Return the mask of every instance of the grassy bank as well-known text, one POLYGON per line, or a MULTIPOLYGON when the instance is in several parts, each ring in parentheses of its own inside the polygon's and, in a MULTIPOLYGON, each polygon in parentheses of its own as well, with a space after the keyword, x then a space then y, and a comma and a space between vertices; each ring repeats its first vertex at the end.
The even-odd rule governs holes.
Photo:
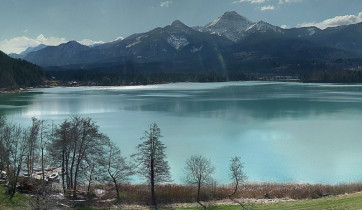
POLYGON ((10 196, 6 194, 6 189, 4 186, 0 185, 0 209, 19 209, 23 209, 27 207, 27 201, 29 198, 29 196, 24 194, 18 193, 17 192, 11 200, 10 201, 10 196))
MULTIPOLYGON (((303 200, 295 201, 279 202, 270 204, 263 204, 245 205, 249 209, 258 210, 262 210, 266 209, 271 210, 296 209, 311 209, 315 210, 330 209, 347 209, 351 210, 356 209, 362 209, 362 193, 355 193, 353 194, 337 196, 332 196, 324 198, 303 200)), ((207 209, 214 210, 240 210, 240 206, 234 206, 228 205, 230 206, 211 206, 207 209)), ((175 208, 182 210, 182 209, 195 210, 203 209, 201 208, 175 208)))

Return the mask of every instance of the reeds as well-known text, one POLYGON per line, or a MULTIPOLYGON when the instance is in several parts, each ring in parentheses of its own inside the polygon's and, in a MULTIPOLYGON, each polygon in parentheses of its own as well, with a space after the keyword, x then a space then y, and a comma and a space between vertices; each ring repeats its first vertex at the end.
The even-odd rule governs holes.
MULTIPOLYGON (((260 183, 258 184, 246 184, 242 185, 233 197, 238 199, 243 198, 266 199, 284 198, 295 199, 310 199, 319 198, 324 196, 335 195, 358 192, 362 191, 362 183, 350 183, 334 185, 310 184, 289 184, 267 183, 260 183)), ((167 185, 160 185, 156 187, 157 202, 160 204, 189 203, 196 202, 196 188, 190 186, 171 184, 167 185)), ((121 202, 124 204, 151 205, 150 193, 148 185, 136 185, 126 184, 124 185, 120 185, 121 192, 121 202)), ((211 186, 205 187, 202 191, 201 200, 206 201, 227 199, 229 194, 233 191, 232 185, 221 185, 217 186, 211 186)), ((102 200, 115 198, 115 193, 114 186, 110 185, 99 185, 94 187, 96 189, 100 188, 106 190, 106 194, 102 196, 102 200)))

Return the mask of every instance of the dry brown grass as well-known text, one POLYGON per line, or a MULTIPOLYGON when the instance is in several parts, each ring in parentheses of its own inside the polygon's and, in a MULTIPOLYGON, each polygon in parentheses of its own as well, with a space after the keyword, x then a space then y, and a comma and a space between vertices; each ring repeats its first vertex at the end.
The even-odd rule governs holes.
MULTIPOLYGON (((356 183, 333 185, 328 185, 294 184, 286 184, 264 183, 262 184, 248 184, 242 185, 234 197, 237 198, 249 198, 260 199, 265 198, 266 194, 270 199, 279 198, 302 199, 311 198, 318 198, 329 195, 337 195, 362 191, 362 183, 356 183)), ((157 202, 160 204, 183 203, 191 203, 196 201, 196 190, 194 187, 181 185, 172 184, 170 185, 161 185, 156 187, 157 202)), ((127 184, 120 187, 122 193, 121 196, 122 204, 128 204, 151 205, 150 195, 149 190, 147 185, 133 185, 127 184)), ((207 187, 202 190, 202 201, 219 200, 226 199, 232 191, 232 185, 223 185, 215 187, 207 187)), ((100 199, 111 199, 115 197, 115 191, 113 185, 104 185, 102 186, 95 186, 95 188, 101 188, 106 190, 108 192, 100 199)))

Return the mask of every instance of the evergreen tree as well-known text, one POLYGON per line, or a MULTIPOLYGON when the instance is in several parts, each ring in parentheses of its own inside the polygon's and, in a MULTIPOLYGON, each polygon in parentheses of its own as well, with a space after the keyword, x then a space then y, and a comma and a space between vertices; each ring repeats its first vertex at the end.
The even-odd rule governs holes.
POLYGON ((135 159, 138 164, 138 173, 142 176, 149 182, 150 186, 151 194, 151 198, 154 206, 157 210, 157 205, 155 191, 155 185, 160 183, 171 182, 170 169, 167 159, 166 158, 165 151, 166 147, 160 140, 161 136, 162 137, 160 129, 156 123, 152 123, 148 131, 146 130, 143 137, 141 139, 143 142, 137 146, 138 153, 134 155, 135 159))

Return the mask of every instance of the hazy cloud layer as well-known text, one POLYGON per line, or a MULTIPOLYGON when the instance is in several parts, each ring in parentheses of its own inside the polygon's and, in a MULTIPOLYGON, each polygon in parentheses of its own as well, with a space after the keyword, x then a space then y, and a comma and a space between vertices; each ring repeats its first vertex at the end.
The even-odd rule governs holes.
POLYGON ((253 4, 257 3, 259 4, 263 3, 270 2, 281 4, 292 3, 302 2, 304 0, 235 0, 237 1, 233 1, 233 3, 239 3, 248 2, 253 4))
POLYGON ((78 42, 83 45, 90 46, 99 44, 103 44, 106 42, 100 41, 95 41, 88 39, 84 39, 78 42))
MULTIPOLYGON (((6 39, 0 42, 0 50, 8 54, 11 53, 16 53, 18 54, 24 51, 29 47, 35 47, 41 44, 43 44, 49 46, 56 46, 60 44, 68 42, 69 41, 64 38, 54 37, 47 37, 42 34, 35 38, 30 38, 26 36, 15 37, 15 38, 10 39, 6 39)), ((88 46, 89 46, 106 43, 102 41, 95 41, 88 39, 84 39, 80 41, 77 41, 81 44, 88 46)), ((124 38, 122 37, 117 37, 116 41, 117 40, 121 40, 124 38)))
POLYGON ((261 11, 273 10, 276 8, 272 5, 266 5, 268 6, 263 6, 261 7, 261 11))
POLYGON ((334 27, 342 25, 354 24, 357 23, 362 22, 362 12, 361 12, 357 15, 351 15, 337 16, 333 18, 324 20, 325 21, 317 22, 303 23, 298 26, 302 27, 315 26, 319 28, 324 29, 330 27, 334 27))
POLYGON ((232 2, 233 4, 240 3, 260 4, 268 3, 270 4, 264 5, 261 7, 259 7, 261 11, 274 10, 277 8, 273 5, 278 4, 280 5, 285 4, 289 4, 298 2, 302 2, 304 0, 237 0, 232 2))
POLYGON ((253 4, 257 3, 258 4, 263 3, 269 0, 238 0, 233 2, 234 3, 239 3, 248 2, 253 4))
POLYGON ((160 2, 160 6, 163 7, 168 7, 174 2, 170 1, 162 1, 164 2, 160 2))
POLYGON ((66 42, 66 38, 50 37, 46 37, 42 34, 39 35, 39 36, 34 39, 25 36, 17 37, 10 39, 6 39, 0 42, 0 50, 8 54, 11 53, 20 53, 27 49, 29 47, 34 47, 43 44, 51 46, 55 46, 66 42))
POLYGON ((293 3, 301 2, 304 0, 279 0, 278 4, 293 3))

